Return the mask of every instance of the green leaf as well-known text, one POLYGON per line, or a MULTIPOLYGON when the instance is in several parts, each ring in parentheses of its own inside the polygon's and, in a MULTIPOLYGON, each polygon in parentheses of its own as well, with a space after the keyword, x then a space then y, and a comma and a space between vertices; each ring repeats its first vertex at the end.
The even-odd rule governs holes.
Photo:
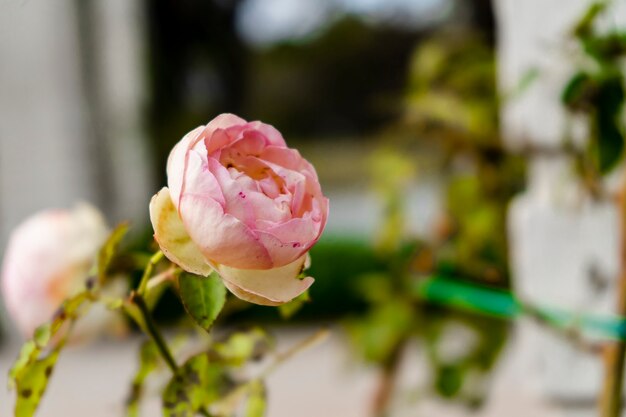
POLYGON ((283 319, 289 319, 299 311, 306 303, 310 302, 310 295, 308 289, 307 290, 291 301, 282 305, 278 306, 279 313, 283 319))
POLYGON ((624 138, 616 120, 599 114, 597 117, 598 143, 592 146, 592 152, 596 157, 599 171, 603 174, 610 172, 617 164, 620 160, 622 156, 624 148, 624 138))
POLYGON ((461 366, 455 365, 442 365, 436 370, 435 383, 435 387, 438 394, 445 398, 451 398, 458 394, 462 387, 466 369, 461 366))
POLYGON ((598 1, 593 3, 592 3, 580 20, 576 24, 573 30, 575 36, 581 38, 585 38, 593 34, 593 25, 599 15, 605 10, 607 6, 607 2, 603 1, 598 1))
POLYGON ((178 374, 171 379, 166 387, 162 397, 163 405, 163 416, 168 417, 193 417, 200 409, 209 405, 221 397, 222 389, 226 385, 224 371, 222 367, 217 364, 210 363, 206 352, 192 357, 182 366, 178 374))
POLYGON ((121 241, 128 231, 129 227, 128 223, 121 223, 114 229, 105 242, 99 252, 98 256, 97 269, 98 281, 101 283, 105 282, 107 271, 121 241))
POLYGON ((233 366, 240 366, 244 364, 249 360, 262 356, 267 351, 271 349, 272 343, 268 334, 263 330, 259 328, 254 328, 246 332, 237 332, 232 334, 223 342, 214 343, 213 349, 220 359, 220 362, 233 366))
POLYGON ((572 110, 582 110, 588 108, 590 104, 590 102, 595 90, 595 83, 588 73, 581 71, 571 77, 561 94, 561 99, 562 103, 572 110))
POLYGON ((250 386, 248 399, 245 412, 245 417, 262 417, 265 415, 267 407, 266 391, 265 387, 263 383, 259 381, 254 381, 250 386))
POLYGON ((400 341, 410 333, 414 324, 414 312, 410 304, 397 299, 395 303, 387 303, 374 306, 366 316, 347 323, 347 330, 353 345, 367 361, 375 363, 384 363, 390 356, 400 341))
POLYGON ((622 81, 621 76, 614 76, 603 81, 599 89, 597 109, 595 116, 595 125, 597 133, 597 144, 591 149, 597 156, 598 167, 601 173, 606 173, 616 166, 622 156, 624 148, 624 140, 620 122, 621 112, 624 101, 624 87, 622 81))
POLYGON ((8 389, 14 389, 16 386, 16 382, 21 374, 26 368, 30 364, 36 360, 37 356, 40 352, 40 350, 35 342, 32 340, 26 342, 22 347, 18 356, 18 357, 9 371, 8 389))
POLYGON ((186 310, 196 323, 208 332, 224 305, 226 297, 226 290, 221 280, 215 272, 207 277, 203 277, 187 273, 182 273, 179 277, 179 286, 181 299, 186 310))
POLYGON ((60 351, 60 346, 52 351, 49 355, 30 364, 21 374, 19 378, 16 382, 17 397, 15 405, 15 417, 29 417, 33 416, 42 397, 46 389, 47 385, 60 351))
POLYGON ((33 339, 24 344, 17 359, 9 372, 9 387, 17 389, 17 397, 15 405, 15 417, 29 417, 34 414, 47 386, 48 381, 59 354, 64 345, 71 323, 86 310, 81 308, 85 302, 92 300, 92 294, 87 290, 75 295, 65 301, 57 311, 51 321, 40 326, 35 331, 33 339), (46 356, 45 352, 52 340, 55 345, 46 356))
POLYGON ((127 401, 126 417, 137 417, 139 414, 139 404, 143 394, 143 385, 148 375, 158 367, 160 357, 158 349, 155 343, 151 340, 142 343, 140 350, 140 364, 139 369, 135 375, 132 382, 131 391, 127 401))

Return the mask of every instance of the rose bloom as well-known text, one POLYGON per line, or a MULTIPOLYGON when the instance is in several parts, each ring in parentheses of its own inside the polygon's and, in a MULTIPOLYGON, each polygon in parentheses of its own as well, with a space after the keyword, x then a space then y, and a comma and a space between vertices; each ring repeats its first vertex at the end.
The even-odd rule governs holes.
POLYGON ((51 210, 40 212, 29 218, 15 229, 9 239, 2 270, 2 292, 7 310, 17 326, 26 337, 30 337, 38 326, 50 320, 63 301, 83 288, 96 255, 108 234, 107 226, 101 214, 94 207, 81 203, 72 210, 51 210))
POLYGON ((298 277, 306 266, 307 253, 319 238, 326 224, 329 204, 322 192, 315 169, 296 150, 288 148, 281 134, 271 126, 257 121, 248 122, 232 114, 222 114, 204 126, 200 126, 187 134, 171 151, 167 165, 168 185, 154 196, 150 205, 150 213, 156 240, 167 257, 186 271, 206 276, 214 270, 221 276, 226 287, 238 297, 253 303, 265 305, 278 305, 289 301, 304 292, 315 281, 310 277, 298 277))

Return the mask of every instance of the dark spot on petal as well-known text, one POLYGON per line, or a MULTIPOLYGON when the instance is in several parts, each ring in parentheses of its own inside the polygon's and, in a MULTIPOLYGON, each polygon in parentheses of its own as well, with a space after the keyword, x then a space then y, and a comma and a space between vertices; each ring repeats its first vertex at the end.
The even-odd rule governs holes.
POLYGON ((301 244, 297 242, 296 242, 292 244, 293 248, 299 247, 301 244))
POLYGON ((245 199, 246 197, 246 196, 243 192, 239 192, 238 194, 241 198, 245 199))

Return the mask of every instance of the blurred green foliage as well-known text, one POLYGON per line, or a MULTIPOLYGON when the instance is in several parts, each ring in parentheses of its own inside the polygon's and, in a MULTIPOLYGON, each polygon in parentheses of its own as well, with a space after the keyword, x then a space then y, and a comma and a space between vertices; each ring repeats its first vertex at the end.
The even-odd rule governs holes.
POLYGON ((495 80, 495 62, 493 49, 473 33, 449 33, 436 36, 419 47, 414 55, 407 97, 407 123, 415 132, 417 141, 436 143, 440 150, 440 174, 444 177, 445 191, 445 208, 435 232, 439 268, 458 276, 477 281, 487 281, 493 285, 507 286, 509 281, 506 227, 506 212, 509 201, 524 185, 524 160, 519 156, 512 155, 503 148, 498 121, 499 100, 495 80))
POLYGON ((489 372, 508 336, 508 323, 498 319, 451 311, 411 297, 410 285, 421 277, 438 274, 501 288, 510 286, 506 221, 507 206, 512 197, 524 186, 524 159, 506 153, 499 135, 498 112, 499 101, 495 83, 494 50, 474 34, 454 32, 436 35, 420 44, 413 55, 409 76, 404 119, 392 129, 414 132, 408 135, 385 134, 385 145, 371 158, 374 186, 384 206, 376 253, 387 261, 385 271, 365 274, 357 281, 355 289, 369 305, 364 314, 353 315, 347 326, 355 347, 367 361, 378 363, 383 371, 395 368, 394 362, 402 360, 397 353, 415 341, 426 347, 432 378, 429 390, 445 398, 458 400, 472 406, 481 404, 489 372), (407 227, 406 197, 414 184, 425 175, 442 177, 443 207, 434 229, 421 236, 412 235, 407 227), (434 172, 420 171, 417 177, 416 161, 426 148, 436 159, 434 172))
POLYGON ((593 3, 571 31, 571 38, 575 45, 577 68, 563 89, 561 99, 563 103, 572 113, 583 117, 589 121, 590 128, 587 152, 579 156, 579 165, 582 176, 586 179, 588 184, 594 185, 598 181, 598 177, 612 171, 622 159, 624 151, 624 121, 623 108, 625 96, 625 81, 623 63, 626 56, 626 32, 621 28, 600 29, 598 21, 602 16, 610 14, 610 1, 593 3))

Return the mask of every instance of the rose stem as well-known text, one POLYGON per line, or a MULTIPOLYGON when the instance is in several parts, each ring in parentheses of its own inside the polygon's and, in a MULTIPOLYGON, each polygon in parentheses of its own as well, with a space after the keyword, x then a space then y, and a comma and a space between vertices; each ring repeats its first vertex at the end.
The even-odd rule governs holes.
MULTIPOLYGON (((624 372, 624 358, 626 350, 626 346, 623 340, 619 340, 608 344, 604 352, 605 376, 604 383, 600 398, 600 413, 601 417, 620 417, 622 406, 623 376, 624 372)), ((623 180, 622 189, 618 197, 618 212, 620 224, 620 246, 620 274, 617 286, 617 313, 621 316, 626 315, 626 175, 623 180)))
POLYGON ((159 250, 152 255, 147 265, 146 266, 139 285, 137 291, 137 293, 143 296, 146 291, 147 286, 154 267, 164 256, 163 252, 159 250))
POLYGON ((395 386, 398 371, 399 371, 402 360, 403 353, 406 340, 403 340, 397 343, 392 353, 382 365, 381 375, 380 375, 378 387, 374 396, 372 407, 372 417, 385 417, 389 411, 389 406, 395 386))
MULTIPOLYGON (((130 297, 131 302, 135 304, 139 308, 145 323, 145 327, 149 335, 155 343, 161 355, 174 375, 178 375, 179 368, 164 339, 153 320, 143 296, 138 293, 133 291, 130 297)), ((212 417, 205 408, 201 408, 197 411, 205 417, 212 417)))

